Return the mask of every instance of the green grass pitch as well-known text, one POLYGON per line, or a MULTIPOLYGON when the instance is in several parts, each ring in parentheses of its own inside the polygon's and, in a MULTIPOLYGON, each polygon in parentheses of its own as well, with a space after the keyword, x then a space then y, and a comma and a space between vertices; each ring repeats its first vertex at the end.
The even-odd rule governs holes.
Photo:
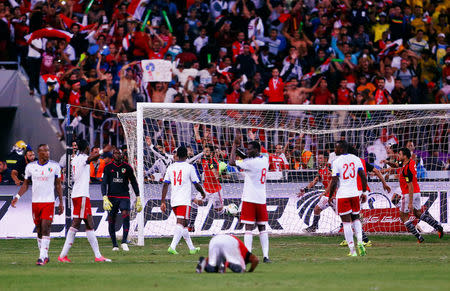
MULTIPOLYGON (((426 235, 424 244, 418 245, 413 236, 372 236, 373 246, 369 248, 367 257, 347 257, 348 248, 337 246, 343 237, 270 237, 270 249, 272 264, 260 264, 254 273, 236 274, 231 273, 221 274, 195 274, 195 266, 199 255, 189 256, 183 239, 178 247, 179 255, 167 255, 167 248, 171 239, 147 239, 145 247, 130 246, 130 252, 112 252, 109 239, 101 238, 99 242, 103 255, 112 259, 113 263, 94 263, 91 249, 85 238, 77 238, 69 254, 73 264, 62 264, 56 261, 65 240, 53 239, 50 246, 50 264, 40 267, 34 265, 38 255, 36 240, 0 240, 0 290, 139 290, 143 289, 208 290, 260 289, 309 290, 450 290, 450 240, 447 236, 440 240, 436 235, 426 235)), ((193 238, 194 244, 201 247, 200 255, 206 256, 209 238, 193 238)), ((253 242, 256 255, 261 256, 261 248, 256 235, 253 242)))

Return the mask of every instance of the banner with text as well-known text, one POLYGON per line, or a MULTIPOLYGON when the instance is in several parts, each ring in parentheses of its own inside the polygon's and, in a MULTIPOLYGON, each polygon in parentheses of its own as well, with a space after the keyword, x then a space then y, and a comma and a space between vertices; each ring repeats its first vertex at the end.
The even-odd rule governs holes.
MULTIPOLYGON (((297 235, 308 234, 305 230, 312 223, 314 207, 318 204, 322 190, 312 191, 299 198, 295 195, 300 187, 305 187, 306 183, 286 183, 286 187, 290 192, 278 192, 281 185, 268 183, 267 207, 269 215, 268 228, 272 234, 293 234, 297 235), (285 194, 275 196, 276 192, 285 194)), ((31 211, 31 193, 26 193, 15 208, 10 207, 10 203, 17 190, 16 186, 0 187, 0 238, 14 237, 19 238, 35 237, 35 227, 33 223, 31 211)), ((372 191, 367 202, 363 206, 362 216, 364 229, 369 232, 407 232, 400 220, 398 208, 392 204, 391 199, 392 194, 384 193, 379 183, 370 184, 372 191)), ((199 207, 193 236, 208 236, 221 233, 244 233, 243 225, 239 223, 238 217, 215 213, 210 201, 208 205, 199 207)), ((445 231, 450 231, 450 227, 448 211, 448 202, 450 195, 446 190, 450 188, 449 182, 425 182, 421 184, 423 190, 421 199, 423 211, 428 211, 437 220, 441 223, 445 231)), ((161 213, 159 197, 153 197, 145 202, 145 227, 144 232, 146 237, 172 236, 176 224, 176 220, 169 203, 167 212, 161 213)), ((96 232, 98 236, 108 236, 107 212, 103 210, 99 185, 91 186, 92 210, 96 232)), ((338 233, 340 229, 340 219, 330 206, 322 211, 317 233, 328 234, 338 233)), ((236 193, 236 185, 223 184, 224 205, 232 203, 240 206, 240 199, 236 193)), ((64 237, 65 215, 55 215, 52 231, 52 237, 64 237)), ((421 221, 417 226, 424 232, 434 231, 429 225, 421 221)), ((118 215, 116 229, 120 235, 122 217, 118 215)), ((155 193, 160 193, 161 184, 148 184, 147 186, 156 188, 155 193)), ((84 225, 77 235, 84 236, 84 225)))
POLYGON ((143 82, 170 82, 172 79, 172 63, 169 61, 156 59, 154 60, 142 60, 141 62, 143 73, 143 82))

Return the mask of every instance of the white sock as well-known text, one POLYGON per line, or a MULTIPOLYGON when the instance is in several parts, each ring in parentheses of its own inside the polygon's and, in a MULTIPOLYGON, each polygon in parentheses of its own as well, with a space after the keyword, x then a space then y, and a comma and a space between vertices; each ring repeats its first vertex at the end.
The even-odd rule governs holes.
POLYGON ((354 245, 353 232, 352 227, 352 223, 348 222, 343 222, 344 234, 346 240, 351 253, 354 253, 355 250, 354 245))
POLYGON ((353 220, 352 226, 353 224, 353 227, 357 240, 358 243, 362 243, 363 242, 362 237, 362 225, 360 220, 358 219, 354 221, 353 220))
POLYGON ((269 241, 268 232, 266 231, 260 232, 260 235, 259 235, 262 248, 263 253, 263 257, 269 258, 269 241))
POLYGON ((189 249, 191 250, 195 249, 195 248, 192 241, 189 233, 188 228, 183 228, 183 230, 182 235, 187 244, 189 249))
POLYGON ((42 239, 38 237, 37 238, 37 243, 39 251, 41 247, 41 243, 42 239))
POLYGON ((78 231, 76 228, 72 227, 71 226, 69 230, 67 233, 66 239, 62 250, 59 257, 63 258, 66 257, 74 241, 76 233, 78 231))
POLYGON ((253 236, 251 231, 246 231, 244 235, 244 243, 247 248, 250 253, 252 249, 252 246, 253 236))
POLYGON ((95 255, 96 259, 97 258, 103 257, 102 256, 100 252, 98 243, 94 230, 86 230, 86 232, 87 238, 95 255))
POLYGON ((175 250, 180 240, 183 235, 184 227, 180 224, 176 224, 175 230, 174 233, 173 239, 170 246, 173 250, 175 250))
POLYGON ((50 243, 50 237, 48 236, 42 236, 40 252, 40 258, 43 259, 47 258, 48 256, 48 251, 50 243))

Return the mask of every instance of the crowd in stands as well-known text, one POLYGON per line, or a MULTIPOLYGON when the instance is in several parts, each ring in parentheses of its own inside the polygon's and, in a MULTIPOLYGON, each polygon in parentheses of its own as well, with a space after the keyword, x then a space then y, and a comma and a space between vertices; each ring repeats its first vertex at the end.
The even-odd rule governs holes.
MULTIPOLYGON (((44 114, 62 117, 65 103, 103 110, 94 114, 94 124, 99 125, 110 112, 128 112, 134 110, 136 101, 161 102, 315 104, 403 104, 448 103, 450 91, 449 2, 439 0, 394 0, 390 1, 312 0, 297 1, 267 0, 240 0, 236 1, 202 0, 170 1, 166 0, 92 1, 69 0, 65 1, 48 0, 44 1, 11 0, 0 2, 0 59, 19 59, 28 72, 30 93, 42 95, 42 109, 44 114), (173 61, 173 81, 162 83, 142 83, 140 61, 144 59, 164 59, 173 61), (30 34, 40 29, 48 27, 71 32, 72 38, 30 38, 30 34), (148 20, 143 26, 144 16, 151 10, 148 20)), ((79 117, 86 124, 89 111, 74 108, 70 115, 79 117)))
MULTIPOLYGON (((403 104, 448 103, 450 99, 450 48, 448 44, 450 32, 450 2, 440 0, 375 0, 371 1, 351 0, 239 0, 235 1, 213 0, 130 0, 126 1, 98 0, 92 1, 66 0, 0 0, 0 60, 18 60, 28 73, 30 94, 40 97, 44 116, 51 116, 62 120, 65 114, 65 104, 75 105, 69 110, 73 121, 97 128, 112 114, 134 111, 138 101, 154 102, 252 104, 403 104), (141 59, 162 59, 172 61, 172 82, 142 82, 141 59), (34 37, 33 33, 49 28, 70 33, 69 37, 61 34, 57 37, 34 37)), ((104 132, 112 134, 120 124, 111 121, 104 132)))

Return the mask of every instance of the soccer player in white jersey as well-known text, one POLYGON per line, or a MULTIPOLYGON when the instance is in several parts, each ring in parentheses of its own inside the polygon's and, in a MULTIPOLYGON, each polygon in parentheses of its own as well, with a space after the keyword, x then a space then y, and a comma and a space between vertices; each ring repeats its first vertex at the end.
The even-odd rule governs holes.
POLYGON ((161 211, 165 212, 167 208, 165 200, 169 187, 169 183, 171 186, 171 206, 177 218, 177 222, 173 239, 168 251, 171 254, 178 254, 176 248, 182 236, 184 238, 190 250, 190 254, 195 254, 199 252, 200 248, 194 246, 190 237, 188 229, 188 222, 190 217, 191 203, 191 182, 201 194, 203 199, 207 196, 199 182, 200 182, 194 167, 186 161, 187 157, 187 149, 183 145, 176 149, 175 158, 175 163, 171 164, 167 169, 164 178, 164 183, 162 191, 161 206, 161 211))
POLYGON ((241 273, 246 270, 246 266, 249 262, 251 266, 248 272, 253 272, 257 266, 259 262, 258 258, 248 250, 244 243, 240 239, 233 235, 227 234, 221 234, 213 237, 209 244, 209 258, 200 257, 196 270, 197 273, 201 273, 205 271, 209 273, 224 273, 227 267, 235 273, 241 273))
POLYGON ((70 229, 68 230, 65 243, 58 259, 59 262, 70 263, 71 261, 67 256, 68 253, 74 241, 76 233, 78 232, 82 221, 85 222, 87 238, 95 255, 95 262, 110 262, 111 260, 106 258, 101 255, 97 239, 95 234, 89 193, 90 171, 90 162, 97 160, 100 156, 100 154, 88 155, 90 151, 89 144, 86 140, 80 140, 78 143, 78 154, 73 158, 71 163, 72 169, 72 173, 74 182, 71 195, 73 204, 73 220, 70 229))
POLYGON ((345 238, 348 244, 350 251, 349 256, 357 256, 354 243, 353 234, 353 228, 356 234, 358 251, 361 256, 365 256, 366 252, 363 242, 362 235, 362 225, 359 217, 361 202, 365 202, 367 198, 367 180, 362 163, 360 158, 348 153, 348 145, 346 141, 341 140, 336 143, 335 151, 338 158, 332 163, 332 178, 329 193, 334 193, 340 183, 336 193, 337 205, 337 211, 341 218, 343 225, 345 238), (357 185, 359 175, 362 185, 362 193, 360 199, 360 192, 357 185))
POLYGON ((60 203, 58 209, 58 215, 63 214, 64 209, 61 182, 61 169, 58 163, 49 159, 50 155, 49 147, 45 144, 40 144, 37 150, 38 156, 38 160, 28 164, 25 169, 25 180, 18 193, 12 201, 11 206, 15 208, 20 197, 28 190, 30 183, 32 183, 32 213, 37 232, 37 239, 40 252, 39 258, 36 263, 38 265, 44 265, 49 262, 48 253, 50 242, 50 234, 52 221, 54 216, 55 190, 59 198, 60 203))
POLYGON ((240 219, 241 223, 245 224, 244 244, 251 253, 253 239, 252 232, 253 226, 256 222, 260 234, 260 238, 263 254, 263 263, 270 263, 269 254, 269 242, 268 233, 266 230, 266 225, 268 221, 268 216, 266 204, 266 179, 269 168, 269 158, 260 154, 261 146, 257 141, 249 141, 247 153, 248 157, 243 160, 236 161, 236 148, 240 143, 241 138, 238 133, 234 140, 230 156, 229 165, 236 166, 244 171, 245 176, 242 200, 242 207, 240 219))

